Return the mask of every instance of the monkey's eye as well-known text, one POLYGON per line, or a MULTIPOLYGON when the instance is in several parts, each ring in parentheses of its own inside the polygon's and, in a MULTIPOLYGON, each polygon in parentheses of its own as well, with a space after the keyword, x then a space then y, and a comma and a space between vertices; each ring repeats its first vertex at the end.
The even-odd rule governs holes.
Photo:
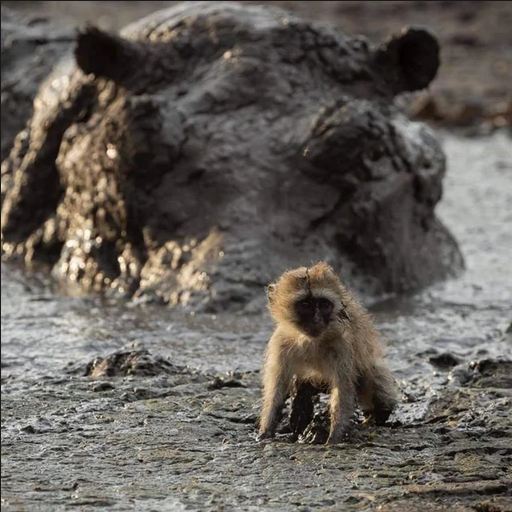
POLYGON ((305 309, 310 309, 312 305, 310 301, 309 300, 305 300, 300 302, 300 306, 305 309))
POLYGON ((319 308, 323 311, 330 311, 333 307, 333 305, 329 300, 325 299, 320 299, 319 302, 319 308))

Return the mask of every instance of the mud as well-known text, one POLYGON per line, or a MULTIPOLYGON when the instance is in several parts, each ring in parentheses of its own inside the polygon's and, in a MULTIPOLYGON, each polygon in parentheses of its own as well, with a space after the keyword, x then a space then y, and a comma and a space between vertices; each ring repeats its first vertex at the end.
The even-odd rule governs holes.
MULTIPOLYGON (((86 511, 108 506, 112 510, 342 510, 427 511, 452 510, 462 512, 512 510, 512 390, 510 378, 512 278, 510 271, 512 200, 512 147, 510 137, 503 130, 488 138, 468 139, 441 133, 449 164, 440 216, 458 238, 468 266, 463 276, 433 286, 416 295, 390 296, 371 307, 386 342, 389 361, 403 391, 403 400, 384 428, 365 423, 356 415, 352 437, 335 448, 291 441, 284 422, 277 442, 255 442, 260 393, 257 379, 261 358, 271 327, 266 316, 183 315, 149 304, 121 304, 109 299, 67 297, 55 293, 44 274, 29 275, 10 265, 2 264, 2 509, 56 511, 76 508, 86 511)), ((310 428, 321 434, 326 398, 321 396, 316 406, 317 422, 310 428)))
POLYGON ((49 264, 55 277, 67 286, 90 292, 122 294, 205 312, 233 311, 256 312, 263 310, 260 288, 285 269, 320 259, 328 260, 356 290, 372 295, 415 289, 455 274, 464 266, 456 241, 434 213, 441 194, 446 161, 433 132, 424 124, 410 122, 393 102, 399 94, 427 88, 437 74, 440 50, 436 38, 427 30, 412 28, 373 46, 362 37, 351 37, 301 19, 275 7, 213 2, 190 2, 154 14, 123 29, 121 38, 90 28, 78 36, 74 60, 65 60, 38 92, 33 115, 24 133, 25 143, 16 146, 2 166, 6 192, 2 208, 2 255, 5 260, 49 264))

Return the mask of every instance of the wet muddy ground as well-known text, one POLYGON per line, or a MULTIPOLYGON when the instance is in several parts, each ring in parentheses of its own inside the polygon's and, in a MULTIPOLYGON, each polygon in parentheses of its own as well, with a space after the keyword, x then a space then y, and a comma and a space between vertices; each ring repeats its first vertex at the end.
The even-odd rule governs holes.
POLYGON ((93 298, 70 298, 51 291, 43 275, 28 277, 12 266, 2 265, 2 507, 6 510, 91 510, 105 506, 112 510, 267 510, 512 511, 512 274, 510 270, 512 210, 512 146, 510 136, 502 130, 487 138, 469 139, 441 133, 450 164, 439 214, 458 239, 466 259, 467 271, 459 278, 433 286, 414 296, 385 299, 371 306, 386 341, 390 363, 405 397, 386 428, 377 428, 354 419, 355 431, 350 441, 335 447, 290 443, 284 435, 275 442, 255 442, 255 428, 260 398, 258 369, 271 326, 268 317, 184 317, 158 306, 112 303, 93 298))

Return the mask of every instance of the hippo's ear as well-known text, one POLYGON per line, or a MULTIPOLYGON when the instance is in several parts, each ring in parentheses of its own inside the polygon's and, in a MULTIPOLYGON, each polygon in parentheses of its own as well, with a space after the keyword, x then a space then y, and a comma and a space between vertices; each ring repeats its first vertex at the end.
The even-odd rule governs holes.
POLYGON ((79 32, 74 51, 76 62, 85 74, 91 73, 99 77, 109 78, 118 83, 123 83, 129 77, 137 72, 144 63, 144 52, 137 44, 115 35, 109 34, 91 26, 87 26, 84 30, 79 32))
POLYGON ((409 28, 403 30, 400 34, 392 37, 379 47, 375 53, 375 62, 382 70, 382 74, 393 90, 394 94, 402 92, 423 89, 435 78, 440 62, 438 41, 432 33, 424 29, 418 28, 409 28))

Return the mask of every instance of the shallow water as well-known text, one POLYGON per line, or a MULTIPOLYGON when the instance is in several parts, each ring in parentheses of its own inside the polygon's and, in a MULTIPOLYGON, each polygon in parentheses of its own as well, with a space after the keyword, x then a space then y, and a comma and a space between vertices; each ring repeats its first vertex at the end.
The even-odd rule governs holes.
POLYGON ((504 130, 488 138, 466 139, 447 133, 441 134, 449 162, 444 196, 437 213, 459 241, 468 268, 462 276, 433 286, 417 295, 390 297, 371 307, 386 342, 389 362, 404 392, 404 400, 385 429, 357 423, 353 439, 335 448, 278 442, 256 444, 254 435, 259 396, 257 369, 272 327, 267 317, 187 317, 158 306, 125 304, 94 298, 73 298, 53 293, 43 275, 28 277, 15 267, 2 265, 2 506, 9 510, 87 510, 105 506, 118 510, 345 510, 440 510, 447 505, 469 511, 491 500, 497 511, 511 508, 512 413, 512 270, 512 142, 504 130), (127 375, 86 374, 90 362, 118 351, 148 350, 144 364, 135 361, 127 375), (209 386, 218 372, 231 380, 231 387, 209 386), (177 366, 159 364, 164 358, 177 366))

